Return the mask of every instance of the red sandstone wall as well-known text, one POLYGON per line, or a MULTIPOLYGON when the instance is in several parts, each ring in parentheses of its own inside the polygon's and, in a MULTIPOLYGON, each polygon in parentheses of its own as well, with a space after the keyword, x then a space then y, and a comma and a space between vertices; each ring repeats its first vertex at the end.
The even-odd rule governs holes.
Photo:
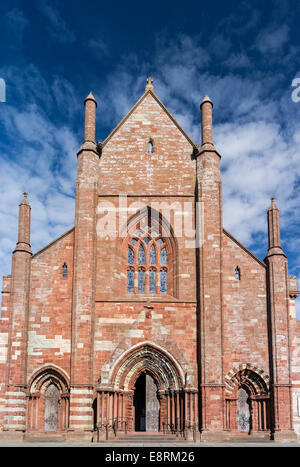
MULTIPOLYGON (((116 216, 117 221, 113 237, 97 235, 96 295, 96 300, 122 300, 126 299, 131 301, 132 297, 126 293, 127 250, 127 243, 125 237, 119 237, 118 225, 122 223, 123 227, 125 224, 117 212, 116 216)), ((196 297, 195 254, 194 244, 192 249, 190 242, 183 237, 177 237, 174 241, 174 247, 173 251, 168 251, 169 280, 168 287, 168 299, 174 298, 185 301, 195 301, 196 297)), ((132 199, 140 201, 149 206, 153 200, 157 203, 174 203, 175 209, 181 216, 182 209, 181 206, 183 201, 180 197, 171 198, 133 198, 132 199)), ((109 203, 118 212, 119 207, 119 199, 111 197, 105 199, 105 203, 109 203)), ((98 231, 100 232, 102 223, 103 216, 99 213, 97 224, 98 231)), ((187 198, 191 206, 193 206, 192 198, 187 198)), ((171 224, 174 225, 174 220, 175 219, 171 219, 171 224)), ((103 197, 99 201, 100 208, 103 197)))
MULTIPOLYGON (((101 158, 99 162, 99 193, 97 227, 100 232, 106 213, 100 211, 104 203, 112 212, 120 210, 122 216, 124 206, 132 206, 133 202, 158 208, 164 203, 173 207, 170 220, 172 225, 176 222, 172 216, 175 211, 178 220, 178 225, 184 227, 182 211, 186 209, 185 202, 192 211, 195 183, 195 162, 191 160, 192 145, 178 128, 151 94, 147 94, 125 121, 104 145, 101 158), (154 154, 147 154, 147 141, 152 138, 154 145, 154 154), (127 194, 127 200, 122 200, 123 204, 119 205, 119 194, 127 194)), ((119 230, 123 231, 127 219, 136 212, 132 211, 120 221, 118 211, 116 223, 111 224, 114 238, 109 235, 97 238, 97 257, 96 296, 100 299, 123 298, 126 293, 126 248, 124 254, 122 239, 119 238, 119 230)), ((195 252, 193 248, 186 248, 182 238, 177 238, 177 249, 179 253, 177 260, 178 269, 174 268, 174 279, 177 285, 174 295, 183 300, 195 300, 195 294, 195 252)))
POLYGON ((130 195, 149 195, 153 194, 174 195, 193 194, 195 185, 195 162, 191 161, 192 145, 173 122, 151 94, 147 94, 146 96, 118 129, 116 133, 112 135, 104 145, 100 162, 99 185, 99 194, 104 195, 124 193, 130 195), (154 154, 147 154, 147 143, 150 137, 154 140, 154 154))
POLYGON ((295 303, 294 299, 290 299, 289 308, 290 320, 291 342, 291 367, 293 387, 292 391, 293 393, 293 418, 294 428, 296 432, 300 435, 300 323, 296 317, 295 303))
POLYGON ((37 369, 46 364, 57 365, 70 375, 71 315, 72 291, 73 253, 74 229, 63 236, 32 257, 31 266, 31 278, 30 301, 28 331, 28 366, 27 373, 29 378, 37 369), (67 278, 62 278, 62 266, 65 262, 69 268, 67 278))
MULTIPOLYGON (((102 203, 107 203, 107 208, 117 212, 116 223, 111 225, 115 238, 97 236, 97 258, 94 381, 99 378, 101 369, 111 356, 129 349, 131 346, 147 340, 161 346, 173 354, 193 380, 190 384, 196 384, 196 313, 195 309, 196 291, 195 268, 195 248, 188 248, 182 237, 176 238, 177 257, 168 258, 174 285, 172 292, 166 296, 151 297, 153 308, 150 320, 146 319, 144 305, 146 301, 145 296, 126 294, 126 280, 127 248, 123 238, 119 238, 119 226, 124 227, 128 218, 134 215, 134 210, 121 221, 119 216, 124 212, 120 209, 118 194, 127 194, 127 206, 140 201, 146 205, 155 207, 152 203, 172 203, 178 216, 183 220, 184 202, 193 204, 195 183, 195 163, 191 158, 193 146, 178 128, 151 94, 148 94, 104 145, 99 163, 99 193, 97 227, 100 232, 101 220, 105 214, 101 209, 102 203), (154 154, 147 154, 147 143, 150 137, 154 144, 154 154)), ((174 218, 172 213, 170 222, 174 227, 174 218)))
MULTIPOLYGON (((9 315, 9 311, 11 286, 11 276, 3 276, 2 295, 1 313, 0 328, 0 408, 4 409, 6 396, 5 395, 6 374, 7 364, 8 340, 9 315)), ((0 414, 0 430, 3 426, 4 421, 3 418, 4 412, 1 409, 0 414)))
POLYGON ((224 248, 223 259, 223 288, 224 344, 224 377, 234 367, 248 362, 260 368, 269 375, 268 344, 267 315, 266 278, 266 271, 264 266, 228 236, 224 232, 223 241, 224 248), (235 266, 239 266, 241 273, 241 281, 235 280, 235 266))
POLYGON ((94 357, 94 380, 96 384, 100 376, 107 377, 114 361, 133 346, 146 341, 151 342, 171 353, 189 376, 188 384, 197 385, 197 357, 196 314, 195 305, 187 303, 162 303, 152 302, 153 308, 148 314, 142 303, 97 303, 96 308, 95 326, 94 357))

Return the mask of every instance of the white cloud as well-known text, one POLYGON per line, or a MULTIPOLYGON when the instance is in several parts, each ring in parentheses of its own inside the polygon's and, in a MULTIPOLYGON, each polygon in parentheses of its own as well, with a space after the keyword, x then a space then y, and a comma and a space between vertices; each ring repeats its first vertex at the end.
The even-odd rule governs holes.
POLYGON ((289 27, 285 24, 280 25, 276 25, 269 27, 262 31, 258 34, 256 42, 256 46, 260 52, 265 54, 268 53, 276 53, 288 42, 289 34, 289 27))
POLYGON ((51 88, 51 92, 54 98, 57 108, 65 115, 66 121, 70 122, 74 118, 78 118, 78 111, 83 110, 83 102, 79 98, 72 84, 61 76, 55 76, 51 88))
POLYGON ((49 33, 58 41, 63 44, 73 43, 76 39, 75 35, 68 26, 57 10, 48 0, 40 0, 39 5, 39 9, 48 20, 48 24, 46 26, 49 33))
POLYGON ((99 39, 90 39, 88 43, 88 46, 93 52, 98 59, 102 59, 108 56, 109 54, 109 48, 107 44, 101 39, 97 38, 99 39))
MULTIPOLYGON (((24 81, 28 102, 18 99, 19 107, 7 103, 0 115, 0 123, 10 137, 6 146, 3 137, 0 152, 0 197, 1 201, 0 212, 0 267, 1 281, 3 274, 10 274, 11 264, 11 255, 17 240, 18 216, 18 207, 24 191, 28 192, 28 198, 32 208, 31 245, 34 252, 43 247, 74 225, 74 202, 77 161, 76 154, 80 146, 79 140, 70 127, 65 126, 51 120, 44 111, 43 105, 38 105, 35 84, 42 82, 48 94, 47 105, 49 110, 55 101, 53 94, 57 80, 49 87, 41 80, 38 72, 34 69, 34 75, 40 79, 24 81), (32 85, 32 93, 29 92, 32 85)), ((70 112, 69 107, 73 108, 74 92, 70 84, 66 83, 64 87, 69 89, 69 98, 65 100, 65 112, 67 124, 67 116, 70 112)))
POLYGON ((228 67, 232 69, 241 68, 249 68, 251 65, 251 61, 247 55, 243 53, 235 53, 230 56, 225 62, 225 63, 228 67))
POLYGON ((8 11, 7 13, 3 15, 0 21, 1 27, 5 29, 9 34, 9 38, 10 42, 9 45, 10 47, 14 46, 18 46, 22 45, 22 42, 25 30, 28 25, 28 20, 24 13, 21 9, 17 8, 12 8, 14 9, 8 11))

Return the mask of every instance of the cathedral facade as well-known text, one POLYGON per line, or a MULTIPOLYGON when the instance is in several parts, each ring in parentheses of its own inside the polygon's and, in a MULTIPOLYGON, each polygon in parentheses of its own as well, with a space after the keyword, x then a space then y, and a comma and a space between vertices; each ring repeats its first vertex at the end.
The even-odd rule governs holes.
POLYGON ((296 318, 294 301, 298 294, 297 278, 288 274, 288 262, 280 241, 279 211, 273 198, 267 213, 269 247, 264 260, 259 259, 224 228, 222 220, 222 185, 220 173, 221 157, 212 143, 212 102, 206 95, 201 104, 202 143, 198 145, 186 134, 155 93, 152 80, 148 79, 144 94, 104 141, 97 144, 95 137, 97 103, 91 93, 85 100, 84 141, 77 155, 78 162, 74 227, 38 252, 32 253, 30 243, 30 222, 31 208, 26 193, 19 206, 18 241, 12 255, 11 275, 4 276, 0 328, 0 439, 28 439, 43 435, 72 439, 111 439, 133 432, 154 432, 179 436, 184 439, 205 440, 259 437, 277 440, 295 440, 300 432, 300 325, 296 318))

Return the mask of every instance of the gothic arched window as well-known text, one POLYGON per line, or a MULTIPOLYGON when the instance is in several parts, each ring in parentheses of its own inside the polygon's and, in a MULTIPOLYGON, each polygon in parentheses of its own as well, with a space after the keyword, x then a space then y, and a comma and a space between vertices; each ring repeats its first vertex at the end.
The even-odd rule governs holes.
POLYGON ((65 278, 67 277, 67 265, 65 262, 62 267, 62 277, 65 278))
POLYGON ((147 150, 148 154, 153 154, 154 152, 154 146, 152 141, 151 138, 148 142, 147 146, 147 150))
POLYGON ((235 278, 236 280, 240 280, 241 279, 241 275, 240 268, 237 266, 235 270, 235 278))
POLYGON ((166 294, 168 291, 168 260, 167 247, 165 242, 161 235, 153 229, 146 227, 145 230, 140 228, 130 239, 127 246, 127 293, 144 294, 166 294))

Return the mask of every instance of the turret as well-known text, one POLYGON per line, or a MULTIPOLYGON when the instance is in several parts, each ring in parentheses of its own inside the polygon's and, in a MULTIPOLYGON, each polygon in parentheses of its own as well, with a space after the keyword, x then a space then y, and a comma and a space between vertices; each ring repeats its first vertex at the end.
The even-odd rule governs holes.
POLYGON ((24 193, 23 199, 19 205, 18 233, 18 241, 14 253, 17 251, 24 251, 31 254, 30 237, 31 210, 31 207, 28 201, 27 197, 27 193, 24 193))
POLYGON ((200 105, 200 106, 202 113, 201 127, 202 139, 202 145, 207 144, 213 144, 212 131, 212 112, 213 104, 207 94, 200 105))
POLYGON ((197 273, 199 312, 202 322, 200 329, 201 335, 200 339, 201 347, 198 351, 201 361, 200 390, 202 394, 203 405, 206 409, 202 416, 202 429, 208 439, 214 431, 223 431, 223 426, 221 418, 216 422, 214 413, 222 413, 223 358, 222 339, 222 280, 221 276, 222 266, 222 237, 223 233, 222 218, 222 190, 220 172, 220 156, 213 145, 212 130, 212 115, 213 103, 206 94, 200 106, 202 114, 201 123, 202 143, 196 156, 197 184, 196 188, 197 206, 197 212, 198 262, 197 273))
POLYGON ((95 143, 95 139, 96 119, 96 113, 97 103, 92 93, 90 92, 88 96, 86 98, 84 102, 85 108, 85 114, 84 137, 84 142, 88 142, 87 141, 95 143))
POLYGON ((289 290, 288 267, 287 259, 281 247, 280 236, 280 226, 279 211, 275 203, 274 197, 272 198, 270 207, 267 214, 269 247, 265 261, 267 268, 267 298, 268 310, 269 344, 270 378, 271 408, 271 429, 275 439, 282 439, 291 438, 296 435, 292 433, 293 423, 291 411, 292 404, 290 386, 291 386, 290 345, 291 340, 290 331, 289 306, 289 290))
POLYGON ((285 256, 285 255, 281 247, 280 234, 280 223, 279 210, 275 203, 275 198, 271 198, 271 204, 267 214, 268 222, 268 250, 267 257, 274 255, 281 255, 285 256))
POLYGON ((90 414, 93 393, 91 390, 93 378, 93 331, 94 309, 95 304, 93 290, 95 272, 96 224, 97 192, 99 156, 95 142, 96 116, 97 103, 91 92, 84 101, 85 114, 84 123, 84 141, 78 153, 78 162, 76 186, 76 201, 75 222, 74 267, 73 278, 74 282, 72 312, 72 349, 71 372, 71 394, 70 409, 72 413, 70 420, 70 427, 76 431, 90 430, 93 426, 93 419, 92 415, 87 419, 81 417, 83 408, 90 414), (83 397, 87 401, 83 407, 79 404, 83 397))
POLYGON ((12 285, 9 324, 9 332, 8 357, 7 392, 8 416, 6 420, 5 429, 10 430, 23 430, 25 427, 25 409, 26 405, 25 394, 27 378, 27 339, 28 317, 28 308, 30 281, 30 263, 31 257, 30 234, 30 224, 31 208, 27 198, 27 194, 25 193, 19 207, 18 240, 12 258, 12 276, 11 281, 12 285), (13 393, 14 399, 19 401, 14 405, 14 412, 9 404, 9 399, 13 393))

